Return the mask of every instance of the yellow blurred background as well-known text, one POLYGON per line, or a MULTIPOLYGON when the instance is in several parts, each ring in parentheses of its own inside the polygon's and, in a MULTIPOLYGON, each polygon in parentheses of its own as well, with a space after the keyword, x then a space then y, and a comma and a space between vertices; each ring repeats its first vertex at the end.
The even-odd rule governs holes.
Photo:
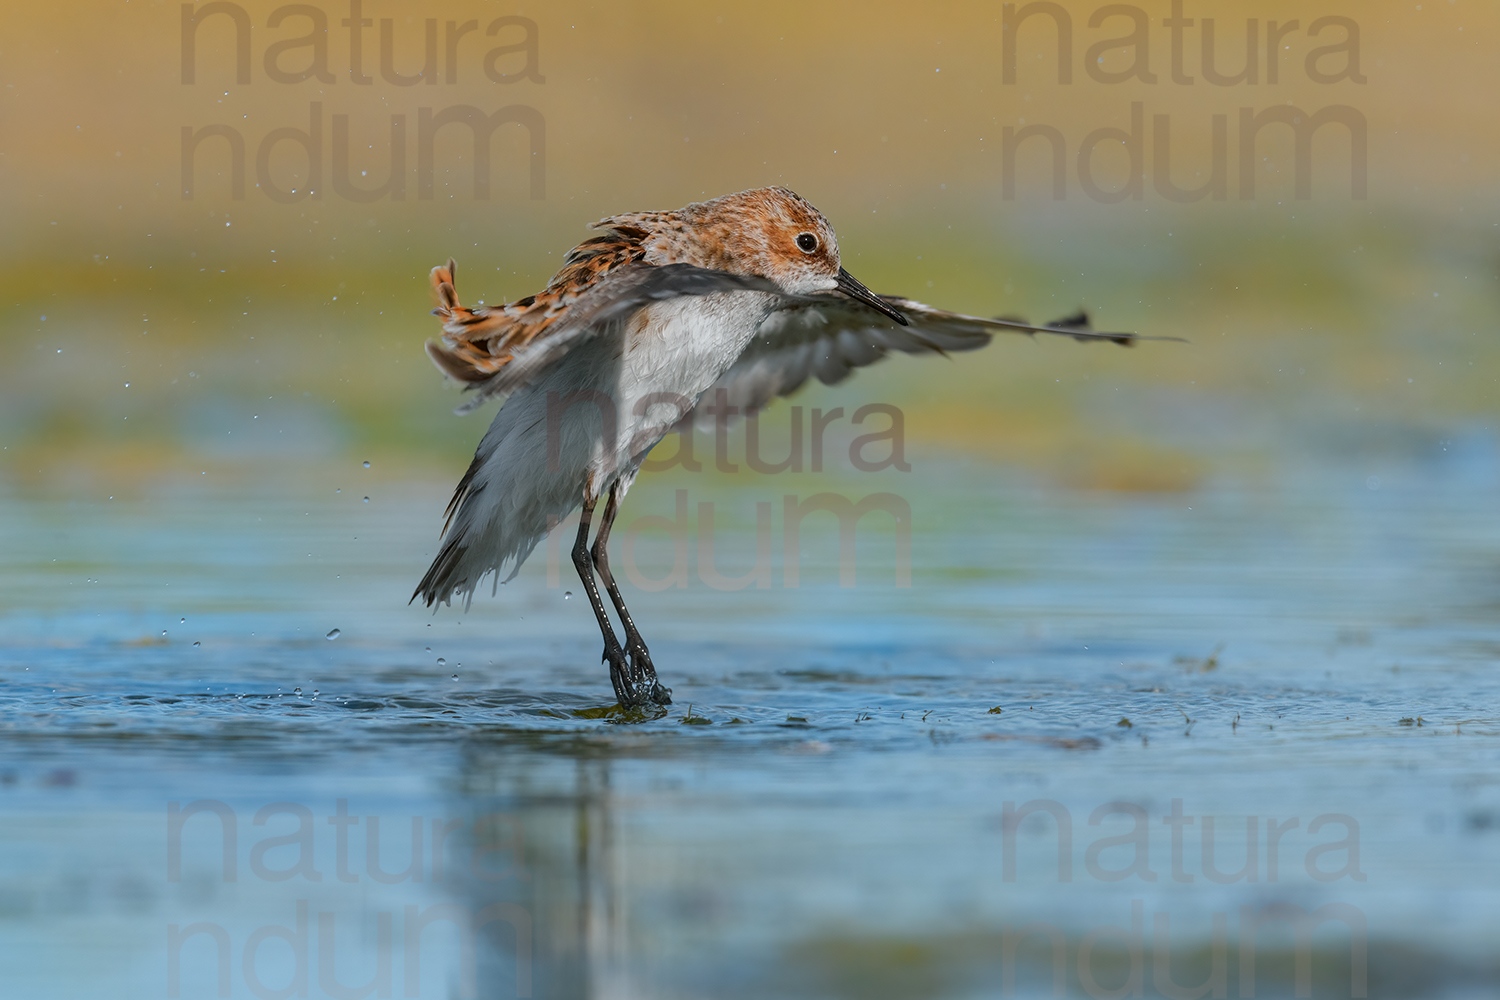
POLYGON ((452 469, 479 436, 420 352, 432 332, 426 270, 454 255, 464 298, 494 301, 536 292, 592 219, 779 182, 817 203, 839 230, 846 265, 868 285, 959 310, 1047 319, 1087 306, 1099 327, 1189 338, 1130 350, 1014 340, 954 361, 897 359, 820 398, 883 400, 907 409, 908 449, 969 455, 1081 487, 1153 491, 1190 489, 1212 475, 1264 476, 1282 460, 1433 449, 1456 429, 1494 427, 1500 305, 1500 133, 1494 125, 1500 7, 1477 0, 1260 2, 667 4, 139 2, 6 5, 0 26, 0 472, 24 491, 115 492, 205 472, 319 461, 374 450, 415 473, 452 469), (496 125, 477 191, 474 143, 460 121, 464 107, 513 119, 496 125), (1293 126, 1267 123, 1246 153, 1244 116, 1317 116, 1302 167, 1293 126), (1216 120, 1223 122, 1221 197, 1174 201, 1160 171, 1180 190, 1214 182, 1216 120), (400 199, 390 194, 392 119, 404 127, 400 199))

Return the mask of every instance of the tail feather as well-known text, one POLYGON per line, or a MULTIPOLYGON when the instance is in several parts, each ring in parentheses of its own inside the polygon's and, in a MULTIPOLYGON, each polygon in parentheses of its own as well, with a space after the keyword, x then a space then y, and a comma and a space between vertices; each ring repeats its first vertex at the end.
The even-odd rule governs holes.
POLYGON ((426 353, 436 366, 447 376, 459 382, 474 383, 487 379, 492 372, 483 372, 479 366, 480 359, 476 358, 468 345, 451 345, 443 340, 433 339, 426 342, 425 347, 426 353))
POLYGON ((440 303, 439 308, 434 312, 447 318, 453 311, 460 308, 455 289, 456 263, 451 257, 445 266, 434 267, 430 273, 430 280, 440 303))
POLYGON ((425 346, 427 355, 445 375, 459 382, 470 384, 482 382, 491 377, 510 360, 508 355, 495 358, 487 347, 486 332, 504 320, 502 316, 485 307, 471 308, 463 306, 458 299, 455 286, 456 262, 450 258, 447 264, 431 268, 430 281, 438 305, 432 312, 442 320, 443 337, 429 340, 425 346))

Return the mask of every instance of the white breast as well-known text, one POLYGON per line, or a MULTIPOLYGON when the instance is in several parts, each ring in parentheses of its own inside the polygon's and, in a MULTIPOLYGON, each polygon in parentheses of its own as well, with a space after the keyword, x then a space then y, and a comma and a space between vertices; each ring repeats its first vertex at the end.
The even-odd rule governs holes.
POLYGON ((695 406, 701 396, 739 358, 778 299, 772 294, 757 292, 727 292, 703 296, 683 297, 654 304, 638 312, 627 328, 618 388, 621 433, 616 459, 623 467, 639 457, 695 406))

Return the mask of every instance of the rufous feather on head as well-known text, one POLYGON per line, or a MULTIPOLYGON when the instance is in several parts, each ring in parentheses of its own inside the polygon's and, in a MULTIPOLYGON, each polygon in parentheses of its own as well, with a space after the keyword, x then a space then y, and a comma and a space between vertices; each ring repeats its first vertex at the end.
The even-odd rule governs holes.
POLYGON ((689 205, 675 211, 627 213, 602 219, 595 227, 639 234, 646 262, 655 265, 686 263, 710 269, 768 278, 792 295, 834 290, 838 285, 840 265, 837 237, 831 225, 815 207, 787 188, 775 186, 748 190, 689 205))

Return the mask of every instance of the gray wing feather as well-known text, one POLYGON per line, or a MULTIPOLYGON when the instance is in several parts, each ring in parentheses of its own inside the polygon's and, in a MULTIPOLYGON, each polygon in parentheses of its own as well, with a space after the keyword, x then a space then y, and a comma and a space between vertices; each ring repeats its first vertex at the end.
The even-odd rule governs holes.
POLYGON ((757 411, 779 396, 792 394, 812 376, 827 385, 845 380, 855 369, 875 363, 892 352, 933 353, 973 350, 987 345, 997 332, 1067 336, 1079 341, 1106 341, 1127 346, 1141 340, 1178 338, 1150 338, 1128 333, 1090 331, 1083 313, 1044 327, 1009 318, 982 318, 945 311, 898 296, 882 296, 883 300, 907 316, 911 324, 903 327, 869 306, 843 296, 819 295, 788 299, 765 320, 740 358, 703 396, 711 404, 720 399, 746 413, 757 411))

